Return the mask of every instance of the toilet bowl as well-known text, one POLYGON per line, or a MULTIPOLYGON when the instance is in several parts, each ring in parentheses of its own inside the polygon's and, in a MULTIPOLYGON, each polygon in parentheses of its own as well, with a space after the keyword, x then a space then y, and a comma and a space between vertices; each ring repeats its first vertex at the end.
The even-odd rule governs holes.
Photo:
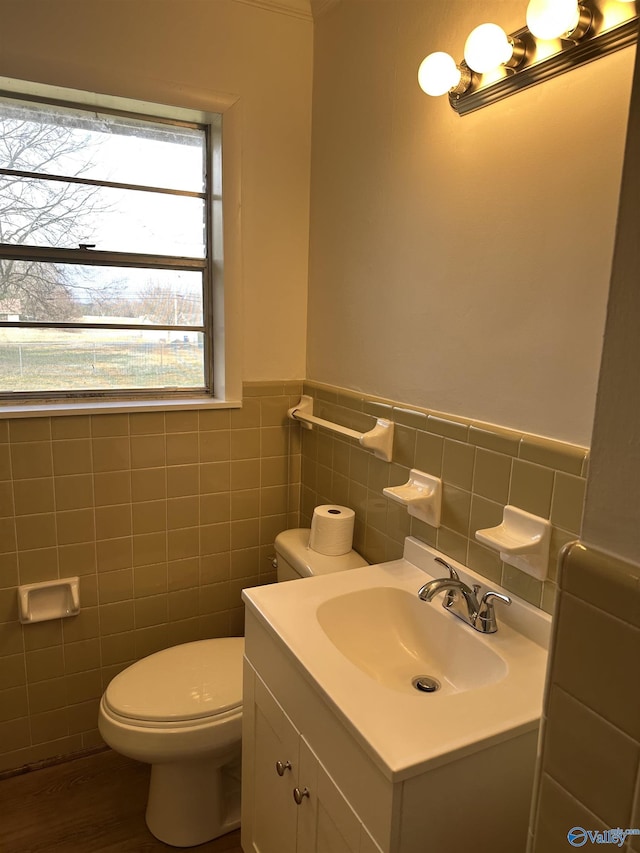
POLYGON ((116 751, 135 760, 152 764, 146 819, 150 831, 161 841, 179 847, 195 846, 237 828, 240 816, 240 748, 242 717, 242 659, 245 641, 241 638, 224 638, 192 642, 162 650, 131 665, 111 681, 102 697, 99 713, 99 729, 104 741, 116 751))
MULTIPOLYGON (((98 725, 102 738, 114 750, 132 759, 151 764, 151 774, 146 815, 147 826, 156 838, 172 846, 187 847, 201 844, 237 828, 240 820, 240 765, 242 714, 242 680, 243 638, 216 638, 177 645, 143 658, 115 676, 106 689, 100 704, 98 725)), ((275 545, 278 582, 366 565, 366 561, 354 551, 338 557, 321 556, 308 548, 310 529, 300 528, 279 533, 275 545)))

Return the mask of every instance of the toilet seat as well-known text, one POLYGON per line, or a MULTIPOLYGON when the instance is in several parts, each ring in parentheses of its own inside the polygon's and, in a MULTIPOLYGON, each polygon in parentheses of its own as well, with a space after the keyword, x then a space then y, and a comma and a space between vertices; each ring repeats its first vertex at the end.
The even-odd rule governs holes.
POLYGON ((138 661, 116 676, 110 683, 103 697, 103 707, 110 717, 133 726, 145 728, 199 726, 214 721, 219 722, 240 715, 242 710, 242 662, 244 643, 243 638, 221 638, 192 642, 165 649, 138 661))

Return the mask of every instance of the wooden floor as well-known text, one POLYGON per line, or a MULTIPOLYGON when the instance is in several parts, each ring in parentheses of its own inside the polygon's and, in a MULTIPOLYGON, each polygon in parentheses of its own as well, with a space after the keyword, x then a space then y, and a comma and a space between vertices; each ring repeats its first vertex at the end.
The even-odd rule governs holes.
MULTIPOLYGON (((147 853, 180 849, 166 845, 154 838, 147 828, 144 820, 149 772, 149 767, 108 751, 0 780, 0 851, 8 853, 122 853, 147 853)), ((241 853, 240 832, 236 831, 213 841, 188 849, 204 853, 241 853)))

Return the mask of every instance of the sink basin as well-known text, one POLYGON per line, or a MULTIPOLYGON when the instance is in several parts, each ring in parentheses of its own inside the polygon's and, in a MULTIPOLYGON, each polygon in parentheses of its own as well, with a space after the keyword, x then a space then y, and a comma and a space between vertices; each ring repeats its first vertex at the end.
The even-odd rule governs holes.
POLYGON ((403 691, 415 690, 412 683, 415 677, 427 675, 439 680, 442 693, 459 692, 488 685, 504 677, 507 671, 506 663, 471 630, 466 631, 451 614, 445 612, 438 601, 428 604, 419 600, 416 594, 396 587, 385 586, 361 589, 336 596, 320 604, 316 614, 319 625, 336 648, 364 673, 387 687, 403 691))

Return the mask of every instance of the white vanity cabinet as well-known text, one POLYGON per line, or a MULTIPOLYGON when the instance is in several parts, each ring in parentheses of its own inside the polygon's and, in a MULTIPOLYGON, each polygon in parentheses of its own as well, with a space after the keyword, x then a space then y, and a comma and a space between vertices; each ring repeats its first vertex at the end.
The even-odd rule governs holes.
POLYGON ((304 737, 294 725, 248 661, 245 665, 244 703, 245 710, 243 775, 250 780, 244 787, 242 844, 246 853, 381 853, 381 849, 376 845, 343 795, 304 737))
MULTIPOLYGON (((246 605, 243 718, 242 839, 243 853, 458 853, 473 848, 474 853, 513 853, 525 850, 546 654, 541 646, 505 627, 495 640, 483 640, 505 659, 500 679, 455 691, 428 694, 384 688, 339 654, 319 628, 316 613, 328 595, 340 595, 366 580, 367 588, 405 584, 414 594, 425 574, 407 562, 375 567, 244 591, 246 605)), ((454 634, 448 648, 454 666, 463 639, 454 634)), ((456 631, 468 628, 445 612, 431 616, 449 620, 456 631)), ((527 612, 529 619, 543 618, 527 612)))

